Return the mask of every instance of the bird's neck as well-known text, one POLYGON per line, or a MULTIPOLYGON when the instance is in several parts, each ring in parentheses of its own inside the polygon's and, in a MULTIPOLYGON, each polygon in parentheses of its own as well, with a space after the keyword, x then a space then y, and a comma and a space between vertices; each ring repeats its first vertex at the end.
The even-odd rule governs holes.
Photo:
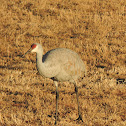
POLYGON ((38 72, 42 75, 44 74, 42 73, 46 71, 46 69, 43 62, 42 61, 43 55, 43 51, 39 52, 37 52, 36 57, 36 64, 38 72))
POLYGON ((43 63, 42 60, 43 56, 43 52, 41 51, 42 52, 37 52, 36 57, 36 63, 38 64, 42 64, 43 63))
POLYGON ((49 72, 49 68, 48 70, 47 64, 42 61, 43 56, 43 52, 40 52, 36 54, 36 64, 37 62, 36 66, 37 64, 37 69, 40 74, 45 77, 50 77, 49 72))

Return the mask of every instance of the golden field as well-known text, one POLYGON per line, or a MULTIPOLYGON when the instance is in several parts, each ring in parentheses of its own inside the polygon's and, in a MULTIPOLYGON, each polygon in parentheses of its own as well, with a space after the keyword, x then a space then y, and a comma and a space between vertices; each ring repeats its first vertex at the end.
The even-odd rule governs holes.
POLYGON ((36 59, 35 54, 29 54, 22 58, 22 56, 30 47, 32 43, 40 43, 43 45, 44 53, 52 49, 60 47, 71 49, 78 53, 86 65, 87 69, 87 75, 80 83, 78 81, 80 106, 84 123, 75 121, 78 116, 76 97, 74 90, 74 85, 67 82, 59 83, 59 107, 58 112, 59 116, 57 125, 62 126, 126 126, 126 1, 124 0, 79 0, 11 0, 0 0, 0 126, 49 126, 54 125, 55 119, 55 87, 52 80, 44 78, 37 73, 36 64, 36 59))

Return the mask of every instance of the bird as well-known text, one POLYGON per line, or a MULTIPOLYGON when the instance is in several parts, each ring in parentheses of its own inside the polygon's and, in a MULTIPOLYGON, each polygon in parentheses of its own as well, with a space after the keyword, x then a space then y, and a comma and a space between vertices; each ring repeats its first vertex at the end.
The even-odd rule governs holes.
POLYGON ((77 102, 78 108, 78 116, 77 120, 81 120, 83 123, 82 115, 81 115, 79 103, 78 92, 77 80, 84 77, 86 74, 86 66, 80 57, 76 52, 71 50, 72 49, 64 48, 56 48, 49 51, 43 55, 43 47, 38 43, 34 43, 30 46, 32 47, 21 57, 24 57, 27 53, 31 52, 35 52, 36 54, 36 63, 37 69, 40 75, 41 75, 44 77, 52 79, 55 85, 56 89, 56 112, 55 121, 55 125, 57 124, 58 112, 58 103, 59 95, 58 86, 58 82, 64 82, 66 81, 74 84, 76 95, 77 102))

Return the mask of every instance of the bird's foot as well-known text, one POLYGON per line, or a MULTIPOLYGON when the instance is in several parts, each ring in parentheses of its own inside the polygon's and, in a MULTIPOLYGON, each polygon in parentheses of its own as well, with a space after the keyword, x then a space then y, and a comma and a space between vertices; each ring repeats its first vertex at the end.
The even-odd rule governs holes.
POLYGON ((80 121, 81 120, 83 122, 82 116, 80 114, 79 117, 75 120, 80 121))

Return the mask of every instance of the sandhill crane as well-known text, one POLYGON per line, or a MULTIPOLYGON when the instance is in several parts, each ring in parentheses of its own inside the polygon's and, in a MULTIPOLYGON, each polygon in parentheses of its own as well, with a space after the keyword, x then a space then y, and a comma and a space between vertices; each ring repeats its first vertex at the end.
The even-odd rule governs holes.
POLYGON ((66 81, 71 82, 74 84, 75 88, 76 95, 78 107, 78 112, 79 118, 78 116, 77 120, 81 120, 83 123, 82 117, 80 111, 78 95, 78 89, 76 81, 81 77, 83 77, 86 72, 85 64, 83 62, 77 53, 69 49, 63 48, 58 48, 48 51, 44 56, 43 54, 43 50, 42 46, 38 43, 33 43, 35 44, 32 44, 30 49, 23 55, 23 57, 29 52, 35 52, 37 53, 36 56, 37 69, 42 76, 49 78, 53 80, 56 87, 56 113, 55 126, 57 122, 57 120, 58 114, 57 116, 58 110, 58 100, 59 96, 58 87, 58 81, 62 82, 66 81))

